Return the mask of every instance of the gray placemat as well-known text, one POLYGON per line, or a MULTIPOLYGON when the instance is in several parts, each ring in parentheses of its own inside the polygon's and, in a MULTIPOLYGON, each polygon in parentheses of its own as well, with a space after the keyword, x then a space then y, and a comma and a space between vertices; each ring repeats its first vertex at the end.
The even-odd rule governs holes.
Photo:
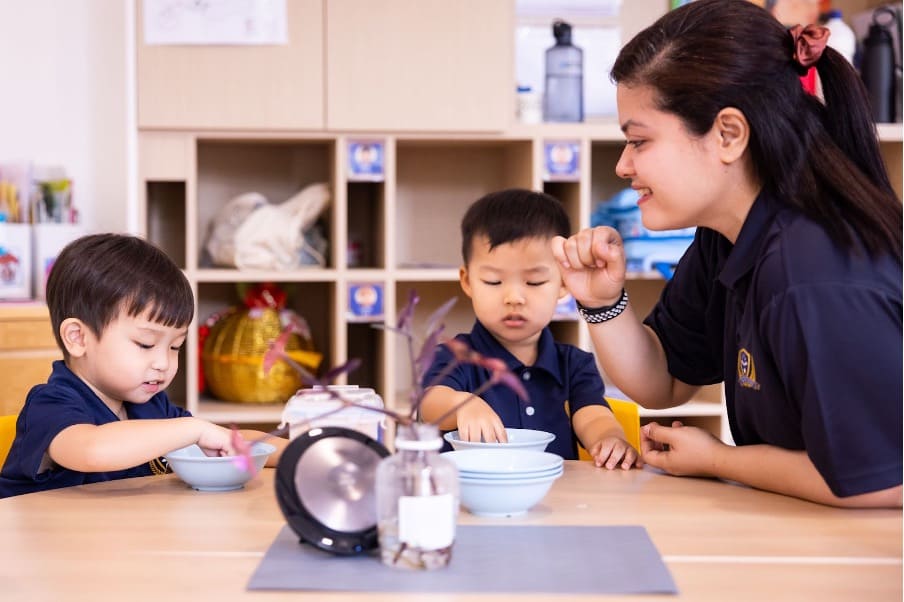
POLYGON ((447 568, 431 571, 412 571, 384 566, 375 555, 348 557, 335 556, 300 542, 288 525, 283 527, 249 581, 248 590, 284 590, 370 592, 493 592, 497 593, 622 594, 654 593, 677 594, 677 587, 643 526, 480 526, 458 525, 452 560, 447 568))

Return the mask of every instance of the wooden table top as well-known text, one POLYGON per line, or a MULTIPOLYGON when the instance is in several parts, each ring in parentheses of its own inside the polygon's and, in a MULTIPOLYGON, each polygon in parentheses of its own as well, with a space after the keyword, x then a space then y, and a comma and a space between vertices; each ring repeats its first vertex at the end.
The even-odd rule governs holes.
POLYGON ((633 602, 676 600, 750 601, 815 600, 823 602, 861 600, 902 600, 902 511, 889 510, 840 510, 713 480, 669 477, 650 469, 639 471, 605 471, 585 462, 566 462, 565 472, 540 504, 523 517, 502 519, 479 518, 462 511, 460 524, 643 525, 670 569, 680 592, 678 596, 594 596, 328 593, 320 592, 249 592, 244 588, 284 522, 273 492, 273 470, 265 470, 242 490, 218 494, 193 491, 174 476, 138 478, 50 491, 0 500, 0 599, 9 600, 234 600, 415 601, 489 600, 509 602, 529 600, 629 600, 633 602))

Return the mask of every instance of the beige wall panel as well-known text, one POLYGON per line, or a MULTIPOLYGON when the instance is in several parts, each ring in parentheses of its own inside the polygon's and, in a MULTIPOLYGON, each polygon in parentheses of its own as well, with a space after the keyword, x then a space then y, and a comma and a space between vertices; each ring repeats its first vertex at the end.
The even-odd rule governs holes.
POLYGON ((149 46, 144 44, 140 5, 137 23, 138 124, 140 128, 321 129, 324 121, 323 64, 323 6, 321 0, 292 0, 287 3, 289 44, 277 46, 149 46))
POLYGON ((194 141, 193 137, 187 134, 166 132, 147 132, 139 135, 139 152, 140 176, 146 180, 171 181, 189 180, 195 166, 191 162, 191 145, 194 141))
POLYGON ((330 0, 327 4, 327 129, 469 131, 498 131, 506 128, 514 118, 514 2, 510 0, 330 0))

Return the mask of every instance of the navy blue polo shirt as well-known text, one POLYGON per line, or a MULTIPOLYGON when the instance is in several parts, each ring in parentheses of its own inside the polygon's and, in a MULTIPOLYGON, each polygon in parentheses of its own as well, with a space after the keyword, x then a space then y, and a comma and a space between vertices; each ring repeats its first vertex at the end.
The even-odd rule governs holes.
MULTIPOLYGON (((149 462, 120 471, 85 473, 67 469, 54 464, 41 471, 42 463, 51 462, 45 456, 51 442, 63 429, 76 424, 92 424, 99 425, 119 421, 117 417, 85 383, 70 371, 63 361, 55 361, 48 383, 32 387, 17 421, 16 436, 0 475, 0 498, 63 487, 153 474, 149 462)), ((188 412, 172 404, 164 392, 159 392, 145 403, 137 404, 125 402, 124 406, 130 419, 155 419, 191 416, 188 412)))
MULTIPOLYGON (((545 450, 568 459, 578 459, 577 442, 566 407, 566 401, 572 415, 583 407, 591 405, 608 406, 604 399, 604 385, 592 354, 571 345, 556 342, 549 328, 543 329, 538 342, 537 359, 533 365, 526 366, 501 345, 480 322, 476 321, 471 334, 459 334, 456 339, 464 342, 481 355, 504 360, 509 370, 520 378, 529 396, 529 401, 523 401, 510 389, 503 385, 495 385, 479 396, 499 415, 504 427, 533 429, 554 433, 555 439, 545 450)), ((435 382, 436 378, 453 359, 451 352, 441 344, 423 380, 424 386, 443 385, 458 391, 474 391, 491 378, 491 372, 485 368, 471 364, 459 364, 444 378, 435 382)))
POLYGON ((701 227, 645 323, 656 332, 664 348, 671 375, 693 386, 724 382, 729 424, 736 445, 765 444, 806 452, 835 495, 844 497, 892 487, 902 483, 902 268, 899 257, 870 258, 859 244, 850 252, 837 245, 822 227, 793 208, 762 194, 753 205, 734 246, 717 232, 701 227))

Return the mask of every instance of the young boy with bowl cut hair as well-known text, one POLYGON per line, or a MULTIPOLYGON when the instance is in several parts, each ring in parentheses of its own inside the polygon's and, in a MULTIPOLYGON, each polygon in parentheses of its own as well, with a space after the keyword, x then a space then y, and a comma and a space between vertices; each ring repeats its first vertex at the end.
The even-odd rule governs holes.
MULTIPOLYGON (((567 459, 578 459, 578 441, 591 453, 597 466, 630 468, 639 464, 637 451, 626 442, 624 432, 604 399, 604 386, 593 356, 571 345, 555 342, 549 328, 557 303, 566 293, 551 247, 552 237, 570 234, 570 222, 560 202, 548 194, 519 189, 511 189, 488 194, 470 206, 461 223, 463 264, 460 269, 460 286, 471 300, 476 319, 472 332, 455 337, 482 355, 504 360, 512 372, 519 376, 531 399, 524 403, 508 387, 495 387, 465 404, 439 424, 442 430, 458 429, 461 438, 469 441, 506 442, 505 428, 529 428, 553 433, 557 437, 546 449, 567 459)), ((423 382, 428 388, 420 409, 423 420, 432 421, 451 410, 491 377, 486 368, 462 363, 434 383, 454 359, 450 350, 441 344, 423 382)))
MULTIPOLYGON (((61 251, 49 275, 46 293, 52 326, 64 359, 54 362, 48 382, 32 388, 18 417, 15 438, 0 475, 0 497, 109 480, 163 473, 167 470, 161 455, 195 443, 209 455, 234 455, 231 430, 191 416, 189 412, 172 404, 164 391, 177 372, 179 355, 195 310, 192 288, 182 272, 161 250, 138 237, 114 234, 94 234, 77 239, 61 251)), ((278 460, 278 452, 267 460, 271 466, 278 460)), ((274 439, 279 451, 286 441, 274 439)))

